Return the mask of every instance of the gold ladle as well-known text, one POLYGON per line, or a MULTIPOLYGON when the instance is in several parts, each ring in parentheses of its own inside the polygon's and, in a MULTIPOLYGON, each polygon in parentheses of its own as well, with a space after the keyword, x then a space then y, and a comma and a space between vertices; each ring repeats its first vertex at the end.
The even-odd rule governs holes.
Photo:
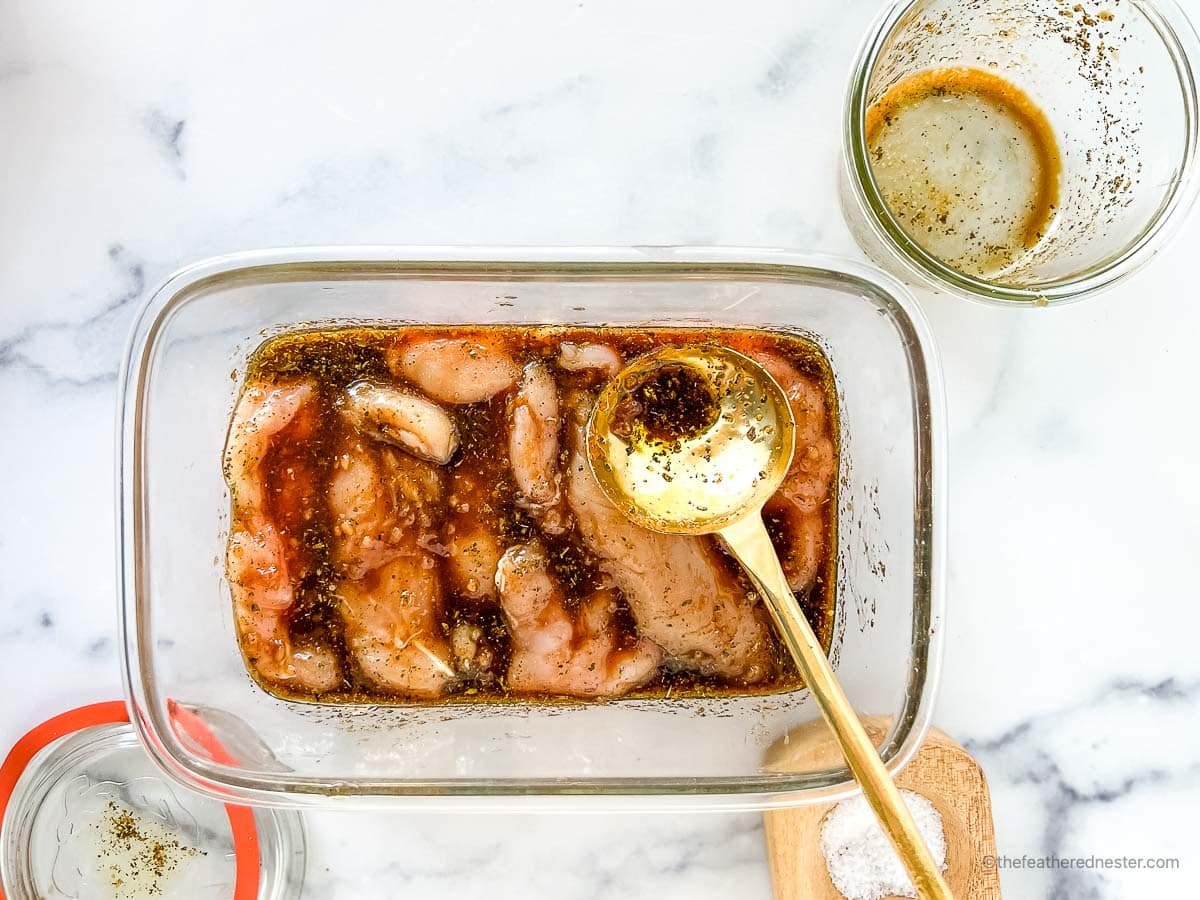
POLYGON ((739 353, 716 345, 659 349, 637 359, 610 381, 598 397, 587 427, 587 455, 595 477, 613 503, 635 523, 657 532, 694 535, 717 533, 759 589, 785 643, 841 749, 850 770, 891 841, 922 898, 953 898, 892 778, 843 691, 815 635, 790 590, 762 519, 762 508, 783 481, 792 460, 796 425, 785 392, 761 365, 739 353))

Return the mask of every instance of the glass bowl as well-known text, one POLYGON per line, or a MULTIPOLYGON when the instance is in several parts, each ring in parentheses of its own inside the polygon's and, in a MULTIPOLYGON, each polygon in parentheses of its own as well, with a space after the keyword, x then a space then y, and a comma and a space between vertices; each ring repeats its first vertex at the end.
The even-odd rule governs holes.
POLYGON ((1195 166, 1199 122, 1193 66, 1200 57, 1197 36, 1186 16, 1171 0, 1090 0, 1077 4, 1048 0, 1014 3, 1009 0, 901 0, 890 5, 873 25, 855 63, 844 109, 841 197, 844 216, 859 245, 876 263, 908 280, 966 298, 1001 305, 1044 305, 1078 300, 1119 281, 1150 259, 1192 204, 1198 187, 1195 166), (1057 211, 1044 238, 998 280, 986 280, 957 271, 920 247, 887 207, 869 161, 865 122, 867 112, 892 85, 922 70, 966 67, 993 73, 1018 86, 1044 112, 1056 136, 1061 158, 1057 211))
POLYGON ((940 656, 944 525, 943 388, 934 345, 925 321, 901 284, 869 267, 775 251, 687 249, 530 250, 379 247, 298 249, 241 254, 200 263, 171 276, 150 298, 136 321, 122 375, 119 466, 121 601, 125 678, 138 733, 157 764, 188 787, 227 800, 269 805, 376 806, 494 809, 526 797, 522 808, 765 808, 833 798, 853 791, 845 768, 779 773, 764 764, 767 749, 819 715, 806 690, 724 699, 617 700, 604 703, 395 705, 342 707, 278 700, 248 676, 239 650, 222 562, 230 507, 219 461, 228 421, 249 354, 268 334, 316 323, 553 323, 621 325, 743 326, 806 334, 827 354, 837 385, 843 454, 839 476, 837 618, 832 657, 851 701, 863 713, 893 716, 894 725, 881 746, 885 761, 896 770, 916 751, 929 724, 940 656), (237 762, 215 760, 173 723, 180 713, 199 716, 237 762))

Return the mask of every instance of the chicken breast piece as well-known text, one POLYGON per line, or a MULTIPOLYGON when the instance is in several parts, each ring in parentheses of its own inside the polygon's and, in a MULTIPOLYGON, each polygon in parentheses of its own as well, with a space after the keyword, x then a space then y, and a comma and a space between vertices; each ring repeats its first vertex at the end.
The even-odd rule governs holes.
POLYGON ((600 590, 585 598, 574 616, 567 611, 562 588, 550 569, 546 550, 538 542, 511 547, 500 560, 496 578, 504 614, 512 638, 513 652, 507 676, 507 687, 514 692, 563 694, 581 697, 617 697, 649 681, 656 673, 663 656, 660 647, 641 637, 628 646, 622 646, 613 624, 617 597, 611 590, 600 590))
POLYGON ((299 691, 322 693, 340 686, 343 680, 340 662, 328 648, 295 645, 286 623, 286 612, 296 601, 296 585, 311 567, 299 540, 318 500, 315 474, 307 463, 290 452, 310 437, 316 425, 315 389, 307 381, 279 385, 255 384, 246 387, 236 407, 224 454, 225 473, 233 500, 232 520, 226 558, 226 572, 234 603, 235 623, 244 654, 250 666, 263 680, 299 691))
POLYGON ((503 551, 497 518, 495 488, 482 473, 457 468, 452 472, 447 516, 443 531, 443 543, 447 552, 445 571, 449 590, 454 594, 472 600, 491 600, 496 598, 495 576, 497 565, 503 551))
POLYGON ((360 381, 349 386, 341 400, 341 410, 352 426, 365 434, 398 447, 424 460, 442 465, 450 461, 460 445, 458 430, 453 420, 445 410, 425 397, 391 386, 360 381))
POLYGON ((442 499, 442 474, 439 469, 385 445, 359 437, 347 436, 336 456, 327 494, 333 521, 332 559, 340 574, 354 580, 419 546, 437 544, 436 525, 441 516, 442 499))
POLYGON ((780 491, 805 511, 814 511, 828 499, 830 486, 837 469, 833 445, 829 435, 829 424, 824 394, 820 385, 813 379, 801 373, 787 361, 769 351, 753 351, 749 354, 763 365, 785 391, 796 423, 796 447, 791 466, 780 491))
POLYGON ((748 683, 759 682, 773 674, 773 640, 765 609, 732 577, 709 538, 659 534, 642 528, 629 521, 606 497, 591 471, 585 455, 584 432, 593 397, 580 393, 570 398, 570 454, 567 467, 566 495, 582 539, 629 604, 640 634, 661 646, 676 664, 707 674, 716 674, 748 683))
POLYGON ((462 404, 482 402, 513 386, 522 373, 517 361, 502 347, 488 343, 463 339, 429 339, 408 341, 397 345, 388 352, 387 361, 393 373, 407 380, 434 399, 445 403, 462 404))
POLYGON ((345 630, 346 644, 362 675, 376 688, 414 698, 433 698, 441 695, 455 674, 449 645, 440 628, 440 585, 436 567, 428 565, 429 557, 421 552, 398 556, 358 581, 346 581, 339 586, 338 593, 345 630))
POLYGON ((606 344, 592 343, 578 344, 564 341, 560 346, 557 364, 563 370, 573 372, 593 370, 608 378, 615 376, 623 366, 623 360, 616 350, 606 344))
POLYGON ((764 507, 764 517, 775 525, 773 531, 778 537, 775 543, 780 562, 793 594, 802 595, 812 587, 819 575, 824 558, 825 534, 825 522, 822 513, 803 511, 782 494, 778 493, 764 507))
POLYGON ((363 676, 379 689, 424 699, 440 695, 454 674, 449 646, 441 628, 442 594, 438 565, 438 529, 442 513, 442 472, 434 466, 382 444, 351 436, 345 439, 329 483, 328 495, 333 524, 332 559, 341 578, 336 590, 348 648, 363 676))
POLYGON ((548 535, 564 534, 570 528, 570 518, 564 503, 561 488, 559 428, 561 424, 557 386, 547 364, 535 360, 525 367, 518 390, 510 405, 509 458, 520 504, 530 512, 548 535))
POLYGON ((235 515, 243 516, 266 515, 266 464, 281 432, 293 425, 307 436, 312 430, 311 423, 316 390, 307 380, 279 385, 251 384, 246 386, 235 409, 223 456, 224 474, 231 491, 235 515))
POLYGON ((294 642, 283 615, 294 601, 294 589, 288 557, 287 545, 269 524, 253 530, 237 530, 231 533, 227 558, 227 575, 234 599, 236 627, 245 658, 259 677, 268 682, 297 691, 318 694, 335 689, 343 683, 340 660, 326 648, 318 645, 308 646, 294 642))
POLYGON ((783 482, 766 506, 765 512, 781 522, 784 539, 777 547, 789 585, 796 594, 811 590, 819 573, 825 545, 824 507, 830 500, 832 482, 837 470, 837 462, 829 432, 829 423, 824 394, 820 385, 779 356, 768 351, 752 350, 749 354, 764 366, 786 392, 796 425, 796 446, 791 465, 783 482))

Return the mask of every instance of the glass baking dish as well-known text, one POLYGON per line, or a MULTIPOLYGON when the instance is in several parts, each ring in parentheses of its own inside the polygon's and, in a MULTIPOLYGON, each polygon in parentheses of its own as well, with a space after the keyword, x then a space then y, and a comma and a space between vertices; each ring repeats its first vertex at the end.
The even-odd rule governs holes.
POLYGON ((837 618, 832 656, 849 697, 859 712, 893 717, 881 753, 894 770, 907 761, 927 731, 937 680, 941 643, 944 506, 943 388, 931 332, 907 291, 892 278, 866 266, 779 251, 698 249, 496 249, 353 247, 252 252, 203 262, 176 273, 152 295, 135 323, 122 375, 119 461, 121 604, 125 678, 135 727, 155 762, 188 787, 225 799, 266 805, 409 806, 463 809, 509 808, 518 795, 524 808, 767 808, 835 798, 852 791, 845 768, 776 772, 763 761, 770 747, 819 715, 806 690, 722 699, 633 699, 596 703, 357 706, 339 707, 279 700, 250 680, 239 651, 222 563, 230 507, 220 465, 222 444, 248 356, 267 334, 318 323, 548 323, 686 326, 702 336, 709 325, 749 326, 805 334, 819 345, 832 365, 840 407, 837 618), (179 716, 199 716, 229 752, 222 763, 189 740, 179 716))

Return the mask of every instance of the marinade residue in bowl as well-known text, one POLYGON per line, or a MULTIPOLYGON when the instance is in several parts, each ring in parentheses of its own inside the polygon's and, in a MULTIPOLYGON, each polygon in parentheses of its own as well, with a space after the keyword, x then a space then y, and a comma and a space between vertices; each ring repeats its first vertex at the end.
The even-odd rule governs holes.
POLYGON ((715 343, 749 354, 763 363, 788 393, 797 422, 797 449, 787 481, 766 509, 767 524, 802 607, 827 650, 834 622, 837 417, 832 374, 820 349, 800 336, 747 329, 399 326, 331 328, 288 332, 269 338, 253 353, 232 425, 224 466, 233 505, 226 568, 234 602, 235 623, 248 670, 262 687, 281 698, 335 703, 447 702, 712 696, 789 690, 800 683, 751 584, 714 537, 658 536, 630 524, 605 501, 584 461, 579 438, 594 395, 623 362, 662 345, 715 343))

